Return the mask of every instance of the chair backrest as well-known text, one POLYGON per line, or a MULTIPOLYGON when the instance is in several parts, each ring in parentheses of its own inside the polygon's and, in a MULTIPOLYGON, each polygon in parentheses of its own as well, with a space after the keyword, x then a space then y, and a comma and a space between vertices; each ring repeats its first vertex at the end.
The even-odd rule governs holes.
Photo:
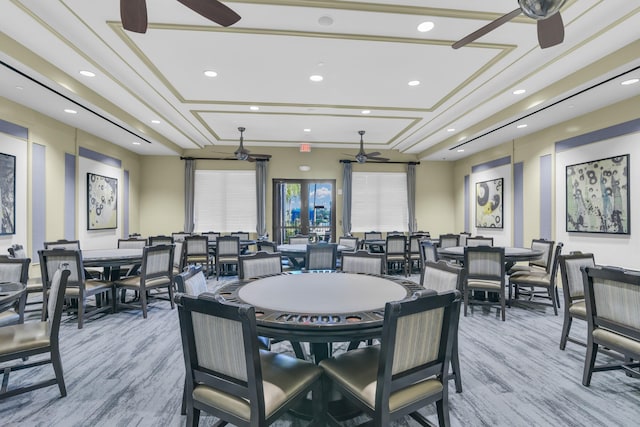
POLYGON ((185 265, 184 242, 179 240, 178 242, 174 243, 173 266, 173 268, 179 271, 183 270, 185 265))
POLYGON ((203 232, 202 235, 207 237, 209 241, 216 241, 217 237, 218 237, 222 234, 219 232, 207 231, 209 232, 203 232))
POLYGON ((426 262, 424 266, 424 274, 420 283, 424 288, 434 290, 439 293, 454 290, 462 291, 464 278, 463 270, 461 266, 451 264, 443 260, 436 262, 426 262))
POLYGON ((85 279, 83 263, 81 251, 78 250, 59 248, 47 249, 38 251, 39 256, 42 281, 43 285, 46 289, 50 289, 55 272, 63 265, 70 273, 67 282, 67 288, 72 287, 78 287, 81 293, 84 292, 84 287, 85 279))
MULTIPOLYGON (((598 328, 626 337, 623 346, 628 347, 632 345, 635 349, 635 354, 628 354, 634 359, 638 359, 640 344, 640 272, 611 267, 596 266, 584 268, 585 298, 590 335, 598 328), (631 345, 630 341, 636 341, 631 345)), ((620 350, 613 346, 615 340, 611 340, 613 349, 620 350)))
POLYGON ((483 246, 471 247, 467 246, 464 250, 464 262, 465 274, 467 279, 473 279, 499 281, 504 285, 505 281, 505 252, 503 247, 497 247, 483 246))
POLYGON ((187 257, 195 255, 204 256, 208 256, 209 252, 208 247, 208 237, 200 235, 190 235, 185 237, 183 242, 185 255, 187 257))
POLYGON ((384 254, 370 253, 365 250, 360 250, 355 252, 342 252, 341 263, 341 271, 349 273, 357 273, 379 275, 383 274, 385 265, 384 258, 384 254))
POLYGON ((407 240, 406 236, 402 235, 388 235, 386 238, 386 244, 385 251, 387 256, 392 255, 398 255, 406 253, 406 244, 407 240))
POLYGON ((216 251, 216 256, 218 257, 225 256, 223 257, 235 256, 239 257, 240 251, 240 241, 239 237, 235 236, 221 236, 217 238, 216 251))
POLYGON ((430 377, 436 377, 447 388, 449 362, 451 357, 454 339, 457 333, 460 307, 460 294, 457 290, 440 294, 428 290, 418 291, 413 297, 402 301, 388 302, 385 307, 382 337, 380 351, 375 399, 375 410, 388 410, 391 393, 430 377))
POLYGON ((240 256, 239 261, 239 278, 243 279, 259 277, 282 273, 282 261, 281 254, 277 252, 264 252, 260 251, 254 254, 240 256))
POLYGON ((190 265, 187 270, 175 276, 174 278, 178 292, 185 293, 192 296, 197 296, 208 291, 206 278, 202 270, 202 265, 190 265))
POLYGON ((459 234, 459 238, 458 240, 459 246, 466 246, 466 242, 467 238, 471 237, 471 233, 466 232, 462 232, 460 233, 459 234))
POLYGON ((491 237, 476 236, 474 237, 467 237, 466 240, 466 246, 470 247, 485 246, 493 246, 493 238, 491 237))
POLYGON ((249 232, 245 232, 240 231, 236 232, 233 232, 229 234, 232 236, 238 237, 241 240, 249 240, 250 236, 250 234, 249 232))
MULTIPOLYGON (((358 243, 359 245, 358 239, 357 237, 347 236, 341 236, 338 240, 338 245, 347 247, 350 250, 355 252, 358 248, 358 243)), ((343 248, 343 252, 345 251, 343 248)))
POLYGON ((421 259, 423 263, 428 262, 437 262, 438 258, 437 247, 429 240, 422 240, 420 243, 421 259))
POLYGON ((289 239, 289 244, 309 244, 310 242, 309 236, 297 235, 295 236, 291 236, 289 239))
POLYGON ((565 308, 567 308, 572 304, 574 300, 579 300, 584 299, 584 289, 585 289, 581 267, 595 267, 595 262, 594 255, 590 253, 573 253, 568 255, 560 255, 559 260, 563 292, 565 303, 565 308))
POLYGON ((26 251, 22 245, 18 244, 13 244, 7 249, 9 253, 12 258, 27 258, 26 251))
POLYGON ((151 236, 148 238, 148 242, 149 246, 152 246, 164 244, 172 244, 174 239, 170 236, 162 235, 158 235, 156 236, 151 236))
POLYGON ((377 231, 371 231, 369 232, 365 232, 364 235, 364 239, 365 241, 374 240, 383 240, 382 233, 377 231))
POLYGON ((0 257, 0 282, 17 282, 26 285, 28 280, 29 267, 31 260, 30 258, 11 258, 2 256, 4 257, 0 257))
POLYGON ((172 282, 173 278, 173 267, 174 253, 175 247, 173 243, 169 245, 164 245, 146 246, 143 251, 142 263, 140 269, 140 283, 143 284, 149 280, 162 277, 163 278, 169 278, 172 282))
POLYGON ((553 253, 553 257, 551 263, 551 270, 549 274, 550 280, 550 285, 555 285, 558 270, 559 266, 559 262, 563 246, 563 242, 558 242, 553 253))
POLYGON ((418 235, 411 235, 409 238, 409 254, 412 255, 419 257, 420 255, 420 243, 423 238, 422 236, 418 235))
POLYGON ((322 242, 323 243, 312 244, 308 244, 306 249, 305 270, 336 270, 337 250, 337 244, 322 242))
POLYGON ((258 251, 267 252, 272 253, 277 251, 277 246, 274 242, 263 240, 257 242, 258 251))
POLYGON ((55 241, 44 242, 44 249, 54 249, 59 248, 61 249, 80 250, 80 244, 79 240, 68 240, 63 239, 55 241))
POLYGON ((126 239, 118 239, 117 247, 119 248, 126 249, 143 248, 147 245, 147 241, 146 239, 136 238, 130 238, 126 239))
POLYGON ((439 247, 441 248, 445 248, 459 246, 459 235, 455 234, 443 234, 439 236, 439 247))
POLYGON ((57 346, 58 344, 58 336, 64 304, 64 300, 68 279, 70 272, 67 268, 66 264, 63 263, 53 274, 47 302, 47 309, 48 317, 47 321, 50 325, 47 329, 51 344, 57 346))
POLYGON ((212 388, 221 390, 225 395, 233 395, 240 401, 250 402, 252 410, 251 420, 264 419, 264 393, 262 383, 262 375, 258 345, 254 307, 245 304, 235 305, 228 305, 215 300, 211 294, 206 293, 196 297, 180 294, 176 297, 178 309, 186 370, 186 390, 193 390, 193 382, 203 383, 212 388))
POLYGON ((553 253, 554 241, 542 239, 533 239, 531 245, 531 250, 538 250, 543 252, 540 258, 530 261, 528 265, 539 267, 543 269, 547 272, 551 269, 551 265, 552 257, 553 253))
POLYGON ((183 232, 172 232, 171 238, 172 237, 174 243, 177 241, 183 241, 187 238, 185 237, 191 236, 191 233, 183 232))

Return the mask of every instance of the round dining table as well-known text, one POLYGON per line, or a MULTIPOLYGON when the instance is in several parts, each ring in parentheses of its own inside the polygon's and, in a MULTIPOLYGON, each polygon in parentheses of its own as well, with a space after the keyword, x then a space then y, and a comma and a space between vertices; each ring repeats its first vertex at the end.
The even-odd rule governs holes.
MULTIPOLYGON (((534 250, 530 248, 514 247, 504 247, 505 251, 505 257, 506 271, 518 261, 531 261, 540 258, 543 254, 543 252, 539 250, 534 250)), ((450 247, 438 249, 437 251, 440 258, 461 261, 464 259, 464 246, 457 246, 453 247, 450 247)))

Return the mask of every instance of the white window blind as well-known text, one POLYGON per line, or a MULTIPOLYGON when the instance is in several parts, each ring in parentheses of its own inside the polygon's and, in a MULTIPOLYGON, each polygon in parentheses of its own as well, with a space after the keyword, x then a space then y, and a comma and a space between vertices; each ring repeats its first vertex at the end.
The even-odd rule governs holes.
POLYGON ((352 172, 352 231, 357 232, 374 231, 408 231, 408 210, 406 173, 366 172, 352 172))
POLYGON ((194 223, 196 232, 213 231, 221 232, 248 231, 255 231, 257 222, 256 183, 255 171, 235 170, 196 170, 194 187, 195 191, 194 202, 194 223))

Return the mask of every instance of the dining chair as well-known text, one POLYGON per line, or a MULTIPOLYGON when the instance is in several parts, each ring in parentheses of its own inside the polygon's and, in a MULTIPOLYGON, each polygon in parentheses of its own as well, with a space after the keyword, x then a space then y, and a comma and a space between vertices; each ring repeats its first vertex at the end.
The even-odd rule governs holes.
POLYGON ((556 279, 559 260, 564 243, 558 242, 553 253, 551 265, 551 270, 547 273, 544 271, 538 272, 534 271, 530 272, 517 272, 509 276, 509 299, 511 302, 511 289, 513 286, 514 292, 514 297, 517 301, 520 295, 529 296, 529 301, 533 301, 535 297, 541 297, 550 299, 556 316, 560 307, 559 294, 556 283, 556 279))
POLYGON ((470 247, 483 246, 493 246, 494 244, 494 239, 491 237, 476 236, 472 237, 467 237, 466 240, 465 245, 470 247))
POLYGON ((184 252, 184 241, 179 241, 174 243, 173 264, 173 271, 174 277, 182 272, 185 268, 185 264, 184 259, 185 259, 184 252))
POLYGON ((386 271, 390 274, 395 271, 400 271, 404 273, 405 277, 408 276, 408 265, 406 249, 407 243, 407 239, 405 235, 387 235, 386 240, 385 255, 386 271))
POLYGON ((343 251, 341 255, 341 270, 346 273, 353 273, 379 275, 384 274, 385 261, 384 254, 372 253, 365 250, 359 250, 355 252, 347 252, 343 251))
MULTIPOLYGON (((449 263, 443 260, 437 262, 427 261, 424 266, 424 275, 421 279, 420 284, 426 289, 433 290, 439 293, 457 290, 462 293, 464 286, 464 273, 462 267, 458 265, 449 263)), ((458 343, 458 335, 456 332, 452 348, 451 361, 452 371, 448 379, 454 379, 457 394, 462 392, 462 384, 460 370, 458 343)), ((458 312, 458 318, 460 313, 458 312)))
POLYGON ((582 383, 589 387, 593 372, 616 370, 623 370, 629 375, 637 378, 640 374, 640 306, 640 271, 631 271, 613 267, 603 267, 596 266, 583 268, 583 277, 588 328, 587 345, 582 383), (624 360, 620 362, 608 363, 600 365, 595 364, 600 347, 619 353, 624 360))
MULTIPOLYGON (((27 268, 27 286, 24 312, 26 313, 42 311, 42 299, 40 298, 30 299, 30 296, 37 295, 41 296, 43 291, 43 286, 40 278, 29 278, 28 272, 29 272, 27 268), (30 306, 34 306, 36 308, 30 308, 30 306)), ((19 244, 12 244, 8 249, 10 258, 24 259, 28 258, 25 250, 23 246, 19 244)))
POLYGON ((440 248, 444 248, 460 246, 459 241, 459 235, 455 234, 443 234, 439 236, 439 242, 438 247, 440 248))
POLYGON ((342 236, 338 238, 338 245, 346 247, 348 249, 343 249, 342 252, 349 251, 354 252, 358 250, 359 244, 359 240, 357 237, 349 236, 342 236))
POLYGON ((67 395, 63 373, 63 369, 60 355, 59 332, 67 283, 70 272, 63 263, 51 276, 50 297, 47 301, 49 316, 48 320, 0 327, 0 363, 20 361, 14 365, 3 367, 2 389, 0 391, 0 399, 2 399, 57 384, 62 398, 67 395), (51 363, 53 367, 55 378, 50 379, 12 389, 8 389, 9 376, 11 372, 40 366, 51 363), (27 358, 42 354, 49 354, 49 358, 44 360, 40 359, 27 363, 27 358))
POLYGON ((335 270, 337 263, 337 244, 333 243, 320 242, 315 244, 308 244, 306 248, 305 270, 335 270))
POLYGON ((509 275, 522 271, 529 272, 542 272, 549 273, 550 269, 555 241, 543 239, 532 239, 530 248, 537 251, 541 251, 542 255, 537 259, 529 261, 528 265, 516 264, 509 269, 507 273, 509 275))
POLYGON ((191 236, 191 233, 190 233, 182 231, 180 232, 172 232, 171 236, 173 240, 174 244, 177 241, 183 241, 187 238, 185 237, 191 236))
POLYGON ((27 258, 27 256, 26 251, 22 245, 18 244, 12 244, 11 246, 7 248, 8 253, 9 251, 9 256, 12 258, 27 258))
POLYGON ((575 339, 570 336, 570 331, 572 324, 574 318, 586 321, 586 308, 584 292, 584 283, 581 269, 584 267, 595 267, 595 262, 594 255, 590 253, 572 253, 568 255, 561 255, 559 258, 560 272, 564 302, 564 317, 560 343, 560 349, 565 350, 567 341, 586 346, 586 342, 575 339))
POLYGON ((465 232, 461 232, 460 234, 459 232, 458 245, 461 246, 466 246, 466 242, 467 238, 471 237, 471 233, 465 232))
POLYGON ((305 245, 310 244, 310 240, 309 236, 305 235, 298 235, 294 236, 289 237, 289 244, 301 244, 305 245))
POLYGON ((239 278, 242 279, 254 278, 278 274, 282 273, 282 267, 281 254, 277 252, 271 252, 273 253, 259 251, 258 253, 247 255, 241 255, 239 259, 239 278))
POLYGON ((72 301, 76 301, 76 304, 67 304, 66 311, 77 311, 78 329, 82 329, 86 318, 108 311, 115 312, 116 294, 113 282, 103 280, 86 278, 81 251, 70 249, 57 248, 55 249, 47 249, 38 251, 43 285, 43 307, 42 320, 47 319, 48 295, 50 291, 53 277, 60 265, 66 264, 70 272, 65 293, 66 298, 72 301), (88 304, 90 296, 95 298, 95 304, 92 309, 88 304), (110 296, 111 300, 110 305, 106 304, 110 296))
MULTIPOLYGON (((118 239, 117 248, 122 249, 143 249, 147 244, 147 239, 141 238, 131 238, 126 239, 118 239)), ((139 274, 139 264, 134 264, 132 265, 126 265, 120 267, 120 275, 117 277, 124 277, 139 274)))
MULTIPOLYGON (((6 282, 21 283, 25 288, 27 287, 29 268, 31 262, 30 258, 10 258, 6 256, 0 256, 0 282, 6 282)), ((25 309, 27 298, 27 289, 12 308, 0 312, 0 326, 5 326, 15 324, 20 324, 24 323, 25 309)))
POLYGON ((119 303, 117 307, 141 308, 143 316, 146 320, 148 309, 148 300, 151 298, 158 298, 162 294, 150 292, 160 290, 166 288, 171 307, 174 308, 173 291, 173 272, 174 245, 164 245, 148 246, 143 249, 142 261, 140 271, 140 275, 122 279, 115 282, 115 288, 122 290, 134 290, 139 297, 140 306, 132 302, 126 303, 119 303))
POLYGON ((376 231, 370 231, 368 232, 364 232, 364 237, 361 243, 363 249, 366 249, 373 253, 384 253, 385 251, 383 245, 378 243, 374 244, 371 242, 376 241, 384 241, 382 232, 376 231))
POLYGON ((484 301, 472 300, 471 302, 469 298, 471 291, 475 291, 494 292, 498 294, 502 321, 505 321, 505 307, 506 303, 505 292, 505 252, 504 247, 494 247, 486 246, 468 247, 464 247, 464 272, 465 278, 463 291, 464 305, 464 316, 467 316, 468 307, 472 301, 475 304, 496 304, 488 299, 484 301))
MULTIPOLYGON (((61 239, 54 241, 44 242, 44 249, 60 249, 77 250, 81 250, 79 240, 74 240, 61 239)), ((103 278, 103 270, 94 268, 89 269, 85 268, 85 276, 94 279, 98 279, 103 278)))
POLYGON ((414 270, 421 271, 421 262, 420 243, 423 237, 419 235, 410 235, 408 239, 407 254, 408 270, 409 274, 412 274, 414 270))
POLYGON ((241 240, 249 240, 250 238, 250 233, 248 232, 239 231, 237 232, 233 232, 229 234, 232 236, 238 237, 241 240))
POLYGON ((322 369, 309 362, 286 355, 258 349, 255 308, 246 304, 228 305, 216 300, 208 294, 201 294, 198 298, 178 293, 177 300, 186 372, 186 399, 187 425, 192 426, 198 425, 200 413, 204 411, 222 420, 222 425, 229 423, 238 426, 265 426, 269 425, 306 397, 308 393, 312 393, 313 425, 325 425, 321 398, 322 386, 321 379, 322 369))
MULTIPOLYGON (((386 303, 384 317, 381 344, 358 348, 321 361, 319 365, 324 370, 323 391, 323 407, 327 408, 329 396, 333 387, 371 419, 369 426, 384 427, 391 425, 391 421, 409 415, 423 425, 432 425, 417 411, 429 404, 436 403, 439 426, 449 426, 448 388, 447 381, 452 348, 458 325, 460 294, 456 291, 438 294, 433 291, 422 290, 409 299, 386 303)), ((340 425, 328 414, 332 425, 340 425)))
POLYGON ((224 273, 225 266, 234 265, 239 269, 240 245, 240 239, 236 236, 221 236, 217 238, 215 266, 216 268, 216 280, 219 280, 222 271, 224 273))
POLYGON ((155 236, 149 236, 148 241, 148 246, 165 245, 174 243, 173 241, 173 237, 164 235, 157 235, 155 236))
POLYGON ((183 259, 182 266, 197 264, 203 265, 205 269, 205 274, 210 275, 213 271, 213 261, 210 255, 208 241, 209 243, 208 236, 196 235, 185 236, 183 243, 183 259))
POLYGON ((424 266, 426 262, 438 262, 438 254, 436 245, 431 241, 427 239, 424 239, 420 241, 421 268, 420 275, 420 283, 423 283, 424 279, 424 266))

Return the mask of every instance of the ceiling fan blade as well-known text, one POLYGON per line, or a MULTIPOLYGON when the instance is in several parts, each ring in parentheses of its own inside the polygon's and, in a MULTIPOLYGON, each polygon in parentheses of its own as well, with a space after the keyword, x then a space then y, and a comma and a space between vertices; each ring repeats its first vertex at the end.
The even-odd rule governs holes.
POLYGON ((146 0, 120 0, 120 11, 122 24, 124 29, 130 31, 140 33, 145 33, 147 28, 148 21, 147 17, 146 0))
POLYGON ((477 30, 458 41, 453 44, 451 48, 457 49, 466 45, 472 42, 516 17, 523 11, 519 8, 491 22, 478 30, 477 30))
POLYGON ((564 41, 564 34, 565 34, 563 21, 559 11, 553 15, 543 20, 537 20, 537 30, 539 45, 543 49, 560 44, 564 41))
POLYGON ((382 162, 386 162, 390 160, 387 158, 379 157, 375 157, 367 156, 367 160, 377 161, 382 162))
POLYGON ((217 0, 178 0, 178 1, 204 17, 222 26, 227 27, 234 24, 242 18, 239 15, 231 9, 217 0))
POLYGON ((370 153, 366 153, 366 156, 369 158, 376 157, 374 156, 378 156, 382 153, 378 152, 372 152, 370 153))
POLYGON ((270 159, 272 156, 273 155, 265 154, 251 154, 250 156, 256 159, 270 159))

